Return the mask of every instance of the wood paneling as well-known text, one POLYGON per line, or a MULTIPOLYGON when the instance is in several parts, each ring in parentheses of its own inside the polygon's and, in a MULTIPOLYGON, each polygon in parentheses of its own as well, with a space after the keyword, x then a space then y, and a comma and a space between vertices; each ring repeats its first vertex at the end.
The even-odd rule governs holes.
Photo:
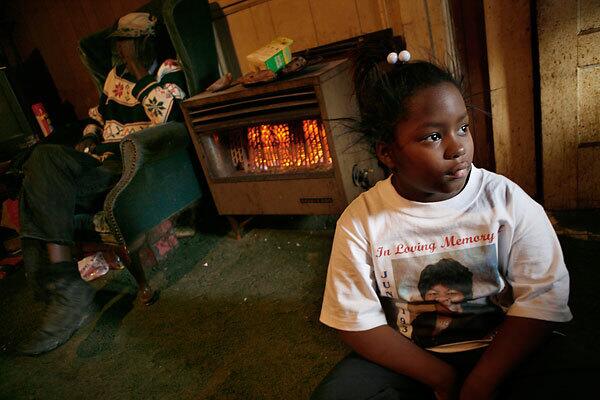
POLYGON ((358 16, 360 29, 361 33, 365 33, 377 31, 389 26, 389 18, 387 14, 387 10, 385 4, 380 1, 366 0, 355 0, 356 9, 358 16))
POLYGON ((577 125, 580 143, 600 142, 600 64, 577 68, 577 86, 578 90, 577 99, 577 125))
POLYGON ((290 38, 294 40, 293 51, 297 51, 316 46, 318 45, 315 27, 309 0, 272 0, 268 3, 272 14, 274 29, 276 36, 282 36, 290 38))
POLYGON ((600 61, 598 55, 598 32, 600 28, 600 0, 580 0, 569 2, 542 2, 538 7, 538 32, 540 61, 544 188, 544 200, 548 208, 561 209, 600 207, 600 165, 598 161, 600 154, 600 122, 599 118, 600 102, 600 61))
POLYGON ((577 45, 578 49, 578 65, 582 67, 594 65, 600 63, 600 31, 592 33, 583 35, 577 37, 578 43, 577 45))
POLYGON ((419 1, 399 1, 403 28, 408 50, 412 53, 413 59, 434 60, 435 56, 435 50, 432 35, 430 29, 430 23, 428 16, 427 2, 419 1))
POLYGON ((576 208, 577 170, 576 166, 577 154, 576 113, 573 112, 572 103, 577 93, 576 80, 577 48, 569 46, 564 48, 559 36, 567 32, 571 21, 576 21, 576 10, 567 2, 556 2, 553 7, 541 7, 538 11, 538 29, 540 61, 542 120, 542 131, 544 174, 544 198, 546 206, 550 208, 576 208), (549 69, 545 67, 549 65, 555 65, 549 69))
POLYGON ((454 38, 452 34, 452 30, 447 27, 450 17, 447 2, 443 1, 426 1, 428 21, 428 23, 431 34, 431 39, 432 43, 431 47, 434 58, 437 64, 443 65, 455 69, 456 57, 454 42, 454 38))
POLYGON ((597 30, 600 26, 600 1, 596 0, 579 0, 572 6, 578 8, 577 19, 577 26, 578 34, 584 34, 589 33, 589 31, 597 30))
POLYGON ((357 10, 355 1, 346 1, 316 0, 309 0, 310 6, 315 28, 317 41, 317 45, 321 45, 356 36, 361 34, 360 21, 357 10))
POLYGON ((268 3, 263 3, 250 8, 253 23, 256 34, 256 39, 258 43, 267 43, 271 41, 275 36, 275 31, 272 17, 270 9, 268 3))
POLYGON ((385 20, 385 27, 391 27, 395 35, 405 36, 404 29, 402 23, 402 17, 400 5, 400 0, 378 0, 379 5, 380 3, 380 8, 384 8, 385 20))
POLYGON ((246 9, 239 12, 229 15, 226 17, 238 62, 242 71, 243 72, 247 72, 250 68, 246 59, 246 56, 255 50, 260 47, 252 16, 251 9, 246 9))
POLYGON ((294 40, 292 51, 298 51, 367 33, 391 27, 396 35, 404 35, 414 59, 424 59, 450 66, 455 57, 451 25, 447 1, 433 0, 416 1, 410 0, 270 0, 258 2, 250 0, 235 3, 219 0, 215 2, 221 7, 231 32, 236 55, 242 74, 250 70, 245 58, 248 53, 261 47, 277 36, 285 36, 294 40), (250 18, 255 26, 250 26, 250 18))
POLYGON ((496 166, 497 172, 508 177, 517 183, 530 195, 536 196, 536 174, 534 121, 533 68, 531 51, 530 12, 529 0, 518 0, 507 2, 484 0, 487 48, 492 111, 493 134, 496 166))
POLYGON ((581 147, 577 149, 578 193, 577 206, 580 208, 600 208, 600 179, 598 179, 598 171, 600 171, 600 146, 591 146, 581 147))

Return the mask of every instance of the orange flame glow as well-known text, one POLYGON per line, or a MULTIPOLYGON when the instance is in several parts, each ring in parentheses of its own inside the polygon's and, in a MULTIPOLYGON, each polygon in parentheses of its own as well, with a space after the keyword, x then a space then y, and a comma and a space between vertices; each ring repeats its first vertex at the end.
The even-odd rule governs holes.
MULTIPOLYGON (((322 123, 317 120, 304 120, 299 124, 289 123, 261 125, 247 128, 248 153, 247 170, 255 172, 287 169, 297 167, 305 167, 332 164, 332 159, 330 153, 325 130, 322 123)), ((240 158, 237 153, 235 159, 240 158)), ((234 159, 234 163, 240 162, 234 159)))

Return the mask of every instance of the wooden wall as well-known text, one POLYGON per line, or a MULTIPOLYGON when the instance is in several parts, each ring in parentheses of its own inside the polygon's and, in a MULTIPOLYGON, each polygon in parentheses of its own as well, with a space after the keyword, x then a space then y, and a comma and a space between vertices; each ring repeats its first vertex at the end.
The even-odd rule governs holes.
POLYGON ((497 172, 508 176, 541 201, 547 209, 599 208, 600 200, 600 86, 600 0, 578 0, 562 1, 538 0, 533 11, 529 0, 516 0, 509 2, 484 0, 495 153, 497 172), (538 60, 533 58, 532 38, 537 33, 538 60), (540 106, 540 126, 535 126, 535 102, 540 106), (540 81, 540 99, 535 98, 535 79, 540 81), (532 12, 537 26, 537 31, 532 33, 532 12), (539 79, 534 73, 539 64, 539 79))
POLYGON ((233 0, 213 0, 213 7, 219 6, 222 17, 214 19, 216 24, 225 22, 229 30, 239 67, 243 73, 250 70, 245 56, 279 36, 284 36, 295 40, 291 51, 298 51, 386 28, 393 28, 395 35, 403 35, 414 58, 437 60, 445 64, 454 59, 454 50, 451 27, 447 2, 443 0, 427 0, 423 1, 405 0, 247 0, 242 2, 233 0))
POLYGON ((537 187, 534 112, 533 74, 530 0, 501 1, 491 0, 484 0, 484 7, 489 74, 494 148, 497 172, 510 178, 522 187, 526 192, 534 197, 538 195, 537 187))
POLYGON ((35 48, 39 49, 63 101, 71 102, 78 116, 83 117, 87 115, 87 109, 98 102, 98 93, 89 74, 79 59, 77 48, 79 39, 87 35, 110 26, 121 16, 138 8, 148 0, 20 0, 22 1, 0 1, 0 10, 2 18, 2 26, 0 30, 3 48, 11 60, 26 59, 35 48), (13 47, 8 41, 12 37, 13 47))
POLYGON ((600 208, 600 0, 545 1, 539 1, 537 11, 540 65, 543 166, 544 172, 544 199, 547 206, 555 209, 600 208))

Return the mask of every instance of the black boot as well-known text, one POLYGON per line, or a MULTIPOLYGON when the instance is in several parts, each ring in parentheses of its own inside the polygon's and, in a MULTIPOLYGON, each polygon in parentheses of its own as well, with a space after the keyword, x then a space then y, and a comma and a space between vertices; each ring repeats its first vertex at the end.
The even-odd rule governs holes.
POLYGON ((45 312, 41 325, 32 335, 30 339, 20 344, 17 348, 18 353, 28 355, 38 355, 54 349, 65 343, 77 330, 91 319, 95 313, 93 302, 95 290, 80 277, 78 271, 76 263, 72 262, 62 262, 49 265, 48 280, 46 286, 50 295, 50 300, 45 312))

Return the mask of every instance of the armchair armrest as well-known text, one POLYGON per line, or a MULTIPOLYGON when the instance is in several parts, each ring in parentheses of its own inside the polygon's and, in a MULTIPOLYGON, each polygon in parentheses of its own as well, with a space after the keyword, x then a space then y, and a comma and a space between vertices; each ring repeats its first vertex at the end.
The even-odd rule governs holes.
POLYGON ((191 141, 185 125, 179 122, 168 122, 128 135, 120 144, 123 162, 123 173, 120 180, 107 196, 104 205, 104 209, 108 224, 119 242, 128 246, 134 247, 145 232, 189 205, 201 197, 200 187, 193 164, 190 148, 191 141))
POLYGON ((147 162, 151 162, 160 158, 167 157, 174 152, 179 151, 191 143, 189 135, 184 124, 180 122, 169 122, 167 123, 155 126, 133 133, 124 138, 120 144, 123 161, 123 172, 130 167, 136 168, 147 162))

